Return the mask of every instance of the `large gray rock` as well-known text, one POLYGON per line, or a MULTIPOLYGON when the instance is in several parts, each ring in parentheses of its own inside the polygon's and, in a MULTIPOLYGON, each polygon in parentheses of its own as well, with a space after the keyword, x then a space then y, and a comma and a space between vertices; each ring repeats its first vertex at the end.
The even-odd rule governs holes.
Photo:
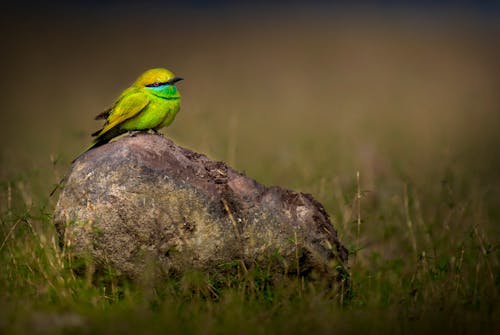
POLYGON ((97 267, 111 267, 126 276, 136 278, 152 267, 156 273, 172 274, 194 269, 219 274, 231 268, 231 264, 264 266, 282 273, 307 275, 311 272, 334 277, 340 275, 336 272, 347 259, 347 252, 340 242, 325 210, 311 195, 287 190, 275 186, 266 187, 220 162, 212 161, 205 156, 175 145, 172 141, 158 135, 140 134, 134 137, 126 137, 90 151, 79 158, 73 165, 66 184, 60 196, 54 215, 54 220, 60 239, 76 255, 90 257, 97 267))

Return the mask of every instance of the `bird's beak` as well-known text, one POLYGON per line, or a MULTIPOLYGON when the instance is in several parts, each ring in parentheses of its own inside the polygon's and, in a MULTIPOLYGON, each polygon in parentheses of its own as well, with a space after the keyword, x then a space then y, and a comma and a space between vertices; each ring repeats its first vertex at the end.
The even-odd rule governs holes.
POLYGON ((179 81, 183 80, 183 78, 179 77, 173 77, 175 78, 171 79, 171 83, 173 84, 179 81))

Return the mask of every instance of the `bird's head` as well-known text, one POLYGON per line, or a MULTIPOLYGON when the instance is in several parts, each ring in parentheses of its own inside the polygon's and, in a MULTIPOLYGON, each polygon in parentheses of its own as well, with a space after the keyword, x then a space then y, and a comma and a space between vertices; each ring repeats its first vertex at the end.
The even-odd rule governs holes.
POLYGON ((146 89, 152 93, 159 96, 164 97, 173 98, 180 97, 177 89, 174 84, 184 78, 177 77, 170 71, 166 69, 162 68, 155 68, 146 71, 142 74, 139 77, 134 84, 134 86, 146 89))

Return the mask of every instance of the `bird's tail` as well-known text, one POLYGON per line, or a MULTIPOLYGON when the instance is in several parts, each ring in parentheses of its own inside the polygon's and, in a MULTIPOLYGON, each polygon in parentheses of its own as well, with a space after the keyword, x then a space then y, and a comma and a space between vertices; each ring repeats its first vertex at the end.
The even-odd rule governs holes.
POLYGON ((73 159, 71 163, 73 163, 84 154, 89 151, 100 146, 105 144, 109 142, 109 139, 103 138, 96 138, 89 147, 86 148, 86 149, 73 159))
MULTIPOLYGON (((109 142, 109 139, 103 138, 96 138, 91 145, 82 152, 71 161, 72 164, 79 158, 84 154, 90 150, 105 144, 109 142)), ((57 190, 63 187, 64 183, 67 181, 68 175, 69 174, 65 174, 61 179, 55 186, 52 190, 49 195, 49 197, 52 197, 57 190)))

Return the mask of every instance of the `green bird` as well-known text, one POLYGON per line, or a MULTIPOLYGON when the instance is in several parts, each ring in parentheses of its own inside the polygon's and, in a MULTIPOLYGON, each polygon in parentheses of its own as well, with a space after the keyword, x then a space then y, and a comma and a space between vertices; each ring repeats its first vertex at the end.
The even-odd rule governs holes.
POLYGON ((95 120, 102 119, 106 119, 105 123, 103 127, 92 134, 95 138, 92 144, 86 151, 102 145, 108 142, 115 137, 126 132, 150 130, 156 131, 171 124, 180 108, 180 94, 175 84, 183 78, 177 77, 169 70, 162 68, 154 68, 147 71, 140 75, 133 85, 125 90, 118 98, 112 107, 100 114, 96 116, 95 120))
MULTIPOLYGON (((123 91, 111 108, 108 109, 95 117, 96 120, 102 119, 106 120, 102 128, 92 134, 95 138, 91 145, 81 154, 76 157, 72 162, 74 162, 87 151, 107 143, 115 137, 127 132, 151 130, 155 132, 164 127, 170 125, 173 121, 180 108, 180 94, 175 85, 179 81, 184 78, 177 77, 169 70, 162 68, 155 68, 146 71, 137 78, 133 85, 123 91)), ((66 174, 55 187, 50 194, 51 197, 59 187, 63 184, 67 177, 66 174)))

